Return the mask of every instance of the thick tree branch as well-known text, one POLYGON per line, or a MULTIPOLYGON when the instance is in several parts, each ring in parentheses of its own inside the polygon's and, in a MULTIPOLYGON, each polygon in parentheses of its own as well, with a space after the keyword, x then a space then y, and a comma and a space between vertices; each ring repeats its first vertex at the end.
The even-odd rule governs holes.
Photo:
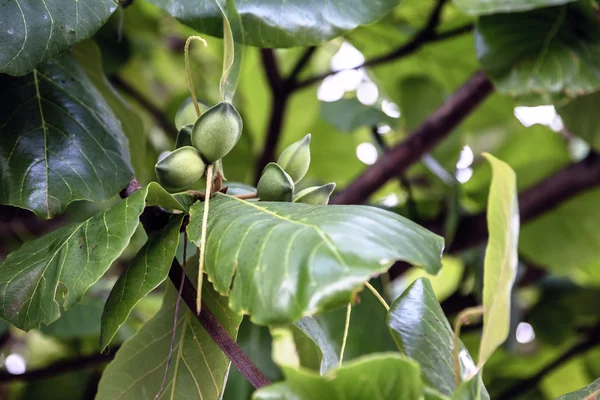
MULTIPOLYGON (((263 387, 268 386, 270 382, 253 362, 249 358, 219 322, 204 302, 202 302, 201 314, 197 315, 191 311, 196 317, 206 331, 247 380, 257 389, 263 387)), ((190 310, 196 309, 196 301, 197 291, 186 275, 182 293, 182 298, 190 310)), ((173 260, 173 263, 169 272, 169 278, 176 287, 179 287, 183 270, 181 266, 177 260, 173 260)))
POLYGON ((178 132, 176 128, 162 111, 162 110, 149 101, 144 95, 140 93, 127 82, 117 75, 110 76, 110 82, 116 87, 121 90, 132 98, 145 109, 146 109, 160 127, 170 136, 174 138, 176 137, 178 132))
MULTIPOLYGON (((532 220, 555 207, 559 204, 590 188, 600 185, 600 155, 591 152, 584 160, 569 166, 532 187, 519 194, 519 207, 521 223, 525 223, 532 220)), ((486 240, 488 235, 485 212, 463 219, 458 228, 453 242, 448 250, 450 252, 457 252, 480 244, 486 240)), ((429 227, 439 232, 440 227, 429 227)))
POLYGON ((17 381, 27 381, 44 379, 63 374, 80 371, 83 369, 94 367, 98 365, 106 363, 110 361, 114 358, 117 348, 113 348, 111 352, 104 354, 97 354, 66 360, 61 360, 45 367, 38 369, 27 371, 25 373, 16 375, 4 372, 0 374, 0 383, 7 383, 17 381))
POLYGON ((332 199, 331 204, 359 204, 364 202, 390 179, 401 174, 411 165, 436 146, 441 141, 493 91, 492 83, 483 72, 477 72, 419 127, 402 142, 388 151, 374 164, 369 167, 346 188, 332 199))
POLYGON ((588 332, 585 339, 581 342, 573 346, 558 358, 544 367, 534 375, 530 377, 520 381, 515 385, 506 390, 496 397, 497 400, 509 400, 514 399, 528 392, 537 386, 542 379, 549 373, 569 360, 591 349, 600 344, 600 324, 588 332))

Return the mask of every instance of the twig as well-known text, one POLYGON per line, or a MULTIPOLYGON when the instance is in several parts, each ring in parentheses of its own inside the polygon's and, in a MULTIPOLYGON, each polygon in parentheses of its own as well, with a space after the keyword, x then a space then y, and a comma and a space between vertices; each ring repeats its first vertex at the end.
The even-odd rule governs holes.
POLYGON ((365 282, 365 285, 373 294, 379 301, 382 304, 386 311, 389 311, 390 307, 389 306, 385 300, 381 295, 369 282, 365 282))
POLYGON ((338 365, 338 367, 342 367, 344 354, 347 342, 349 332, 350 320, 351 316, 352 304, 348 302, 347 309, 345 323, 344 327, 343 336, 338 365))
POLYGON ((257 198, 257 192, 252 192, 254 193, 245 193, 232 196, 237 198, 245 200, 248 199, 252 199, 257 198))
POLYGON ((344 190, 332 199, 331 203, 338 204, 357 204, 362 203, 390 179, 398 175, 432 149, 442 140, 492 92, 493 88, 492 83, 483 72, 477 72, 438 109, 405 140, 385 153, 377 162, 369 167, 344 190))
POLYGON ((573 346, 555 360, 544 367, 531 377, 521 380, 516 384, 500 394, 496 397, 496 400, 509 400, 514 399, 529 392, 533 388, 535 388, 538 384, 546 375, 572 358, 577 356, 593 348, 600 343, 600 325, 598 325, 589 332, 585 340, 573 346))
MULTIPOLYGON (((202 302, 201 311, 198 315, 192 311, 194 315, 215 342, 247 380, 257 389, 269 385, 270 381, 266 378, 260 369, 252 362, 235 341, 223 327, 212 313, 204 302, 202 302)), ((182 296, 182 297, 190 310, 195 310, 196 304, 196 290, 190 280, 185 275, 182 296)), ((176 286, 182 278, 183 271, 178 261, 174 259, 169 272, 169 277, 176 286)))
POLYGON ((171 137, 176 138, 178 132, 174 125, 161 110, 147 99, 127 82, 117 75, 112 75, 110 78, 110 82, 115 86, 127 94, 145 109, 146 109, 160 127, 171 137))
POLYGON ((109 353, 101 354, 95 354, 72 359, 61 360, 42 368, 31 370, 21 374, 0 373, 0 383, 7 383, 17 381, 27 381, 44 379, 63 374, 79 371, 109 362, 114 358, 117 348, 115 346, 109 353))
MULTIPOLYGON (((365 61, 364 63, 351 69, 358 69, 376 66, 384 63, 402 58, 412 54, 419 50, 423 45, 452 38, 472 31, 474 27, 472 23, 441 33, 436 33, 437 26, 439 25, 440 15, 446 0, 439 0, 431 13, 425 26, 419 31, 415 35, 411 40, 402 46, 392 51, 365 61)), ((301 81, 296 84, 296 88, 305 88, 341 71, 329 71, 325 73, 319 74, 301 81)))
POLYGON ((198 294, 196 304, 196 313, 199 314, 201 310, 201 296, 202 290, 205 255, 208 219, 209 207, 211 195, 211 191, 213 184, 213 166, 212 164, 207 167, 206 186, 201 231, 202 237, 199 250, 199 265, 197 283, 197 290, 198 294))
POLYGON ((314 46, 309 46, 306 50, 301 57, 300 57, 287 78, 286 78, 285 82, 285 86, 287 86, 289 91, 295 90, 297 81, 299 75, 310 60, 317 49, 318 48, 314 46))

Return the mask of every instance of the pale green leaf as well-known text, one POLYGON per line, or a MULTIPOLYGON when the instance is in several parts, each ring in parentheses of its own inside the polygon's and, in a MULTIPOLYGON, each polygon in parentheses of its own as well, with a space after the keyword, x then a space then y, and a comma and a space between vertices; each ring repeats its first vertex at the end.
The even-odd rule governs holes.
POLYGON ((418 364, 393 353, 384 353, 361 358, 347 364, 342 367, 322 376, 315 372, 302 369, 284 368, 286 379, 283 383, 277 383, 255 392, 253 400, 312 400, 316 399, 339 400, 361 400, 368 399, 391 400, 419 400, 423 396, 418 364))
POLYGON ((596 400, 600 395, 600 377, 586 387, 571 393, 566 394, 557 398, 556 400, 596 400))
POLYGON ((577 0, 454 0, 454 3, 463 11, 469 14, 474 15, 502 13, 507 13, 523 11, 544 7, 559 5, 569 3, 577 0))
MULTIPOLYGON (((124 343, 104 372, 100 381, 96 400, 130 400, 153 399, 160 388, 168 356, 173 329, 175 305, 178 295, 176 287, 169 284, 160 311, 131 338, 124 343)), ((219 399, 223 391, 230 364, 229 360, 182 301, 177 322, 177 329, 173 356, 164 390, 159 399, 181 400, 186 399, 219 399)), ((216 293, 205 278, 203 292, 203 300, 229 334, 235 339, 242 319, 230 311, 227 306, 227 300, 216 293)))
POLYGON ((546 104, 550 102, 572 98, 596 91, 600 88, 600 27, 594 10, 589 4, 580 2, 556 7, 544 8, 522 13, 500 14, 483 17, 479 20, 476 36, 476 45, 479 60, 490 76, 495 82, 495 86, 500 92, 532 102, 546 104))
POLYGON ((26 74, 42 63, 64 52, 77 43, 92 36, 108 19, 118 6, 114 0, 79 0, 75 1, 47 0, 43 1, 35 0, 0 0, 0 68, 0 72, 18 76, 26 74))
POLYGON ((487 212, 487 220, 489 236, 484 263, 483 310, 483 330, 479 353, 478 368, 482 367, 491 355, 507 338, 510 330, 510 316, 512 287, 515 280, 518 262, 519 215, 516 184, 516 175, 509 165, 489 154, 483 154, 492 166, 492 177, 487 212))
MULTIPOLYGON (((454 348, 453 331, 438 302, 428 278, 419 278, 392 304, 388 317, 388 324, 399 348, 409 357, 418 362, 421 368, 421 376, 425 384, 434 388, 445 396, 452 396, 456 388, 453 360, 454 348)), ((468 351, 461 342, 459 354, 459 361, 461 380, 466 381, 476 371, 476 367, 468 351)), ((487 392, 482 385, 481 394, 482 399, 489 399, 487 392)))
POLYGON ((47 62, 26 76, 16 78, 0 74, 0 85, 3 91, 0 97, 0 188, 0 203, 12 205, 31 210, 41 217, 50 218, 62 212, 68 204, 76 200, 105 200, 115 195, 126 186, 133 175, 127 150, 127 141, 123 135, 120 124, 107 103, 85 74, 84 70, 69 53, 47 62))
MULTIPOLYGON (((263 325, 294 322, 305 316, 350 302, 354 294, 362 288, 365 281, 387 270, 394 260, 403 260, 425 268, 435 274, 441 266, 441 252, 443 248, 443 239, 408 220, 393 213, 367 206, 317 206, 295 203, 249 202, 218 193, 211 201, 206 242, 206 272, 218 292, 229 297, 229 305, 234 311, 250 315, 253 322, 263 325)), ((190 208, 190 223, 187 229, 191 241, 200 244, 203 203, 197 203, 190 208)))
POLYGON ((183 219, 183 214, 174 217, 165 228, 151 234, 146 244, 142 247, 115 284, 106 302, 102 318, 102 326, 100 340, 100 347, 103 351, 108 345, 119 329, 126 320, 134 306, 143 298, 162 283, 166 279, 178 246, 181 226, 183 219))

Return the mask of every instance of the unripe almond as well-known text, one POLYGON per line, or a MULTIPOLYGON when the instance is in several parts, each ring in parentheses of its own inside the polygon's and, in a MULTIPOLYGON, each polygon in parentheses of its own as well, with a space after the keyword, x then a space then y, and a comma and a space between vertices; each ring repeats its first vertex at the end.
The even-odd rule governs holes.
POLYGON ((309 187, 297 193, 293 198, 293 202, 316 205, 327 205, 331 195, 335 189, 336 185, 335 183, 329 183, 322 186, 309 187))
POLYGON ((222 158, 230 152, 237 143, 241 135, 243 123, 239 114, 233 105, 227 102, 220 102, 200 116, 194 124, 192 131, 192 141, 193 145, 200 153, 204 160, 208 163, 213 163, 222 158))
POLYGON ((192 184, 201 178, 204 173, 205 165, 198 152, 194 147, 186 146, 175 150, 160 160, 155 166, 155 170, 158 181, 162 186, 171 191, 179 191, 192 184))
POLYGON ((291 200, 294 192, 294 184, 291 178, 278 164, 271 162, 264 169, 257 186, 257 194, 261 201, 274 201, 287 202, 291 200))
POLYGON ((311 134, 307 134, 304 138, 290 145, 282 152, 277 162, 292 178, 294 183, 298 183, 306 174, 309 168, 311 159, 310 152, 310 146, 311 134))
MULTIPOLYGON (((175 116, 175 125, 178 131, 186 125, 193 125, 198 118, 191 96, 182 103, 175 116)), ((210 108, 209 105, 201 101, 198 101, 199 106, 201 113, 205 112, 206 110, 210 108)))
POLYGON ((186 146, 192 146, 191 135, 193 125, 189 124, 184 126, 183 126, 179 131, 177 135, 175 148, 180 148, 186 146))

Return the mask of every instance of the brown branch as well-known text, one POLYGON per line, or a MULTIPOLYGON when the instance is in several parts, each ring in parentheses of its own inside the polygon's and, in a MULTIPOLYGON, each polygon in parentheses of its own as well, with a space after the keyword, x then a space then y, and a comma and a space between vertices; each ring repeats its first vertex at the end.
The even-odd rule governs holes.
MULTIPOLYGON (((452 38, 472 31, 475 25, 469 24, 440 33, 436 33, 436 29, 439 23, 440 13, 446 0, 440 0, 437 4, 430 16, 425 26, 411 40, 400 47, 392 51, 365 61, 364 63, 351 69, 358 69, 375 66, 399 59, 410 55, 421 49, 424 45, 452 38)), ((296 83, 296 88, 305 88, 341 71, 329 71, 305 79, 296 83)))
MULTIPOLYGON (((203 301, 201 311, 199 315, 191 311, 196 317, 206 331, 242 374, 256 389, 267 386, 271 383, 243 351, 235 341, 223 327, 212 313, 203 301)), ((190 280, 186 276, 183 287, 182 294, 183 299, 190 310, 196 310, 196 300, 197 292, 190 280)), ((169 277, 174 285, 178 287, 181 280, 183 271, 181 266, 178 261, 174 259, 169 273, 169 277)))
POLYGON ((483 72, 477 72, 422 124, 402 142, 388 151, 374 164, 368 168, 345 189, 332 199, 331 204, 359 204, 364 202, 390 179, 401 174, 411 165, 432 149, 440 142, 492 92, 493 88, 492 83, 483 72))
POLYGON ((127 82, 117 75, 110 76, 110 82, 132 98, 145 109, 146 109, 160 127, 170 136, 174 138, 177 136, 177 130, 174 125, 161 110, 147 99, 144 95, 139 92, 127 82))
POLYGON ((17 381, 27 381, 44 379, 63 374, 80 371, 83 369, 94 367, 98 365, 106 363, 110 361, 114 358, 117 349, 115 346, 109 353, 101 354, 94 354, 73 359, 61 360, 45 367, 38 369, 27 371, 25 373, 16 375, 4 372, 0 374, 0 383, 7 383, 17 381))
MULTIPOLYGON (((600 155, 591 152, 584 160, 569 166, 532 187, 519 194, 519 207, 521 223, 525 223, 532 220, 555 207, 559 204, 590 188, 600 185, 600 155)), ((458 228, 453 242, 447 252, 458 252, 477 245, 485 241, 488 235, 485 212, 463 219, 458 228)), ((440 227, 429 227, 439 231, 440 227)))
POLYGON ((521 380, 516 384, 506 390, 496 397, 497 400, 507 400, 514 399, 524 394, 528 393, 531 389, 535 388, 544 377, 558 367, 562 365, 567 361, 591 349, 600 344, 600 325, 598 325, 591 330, 590 330, 583 341, 573 346, 555 360, 544 367, 531 377, 521 380))

